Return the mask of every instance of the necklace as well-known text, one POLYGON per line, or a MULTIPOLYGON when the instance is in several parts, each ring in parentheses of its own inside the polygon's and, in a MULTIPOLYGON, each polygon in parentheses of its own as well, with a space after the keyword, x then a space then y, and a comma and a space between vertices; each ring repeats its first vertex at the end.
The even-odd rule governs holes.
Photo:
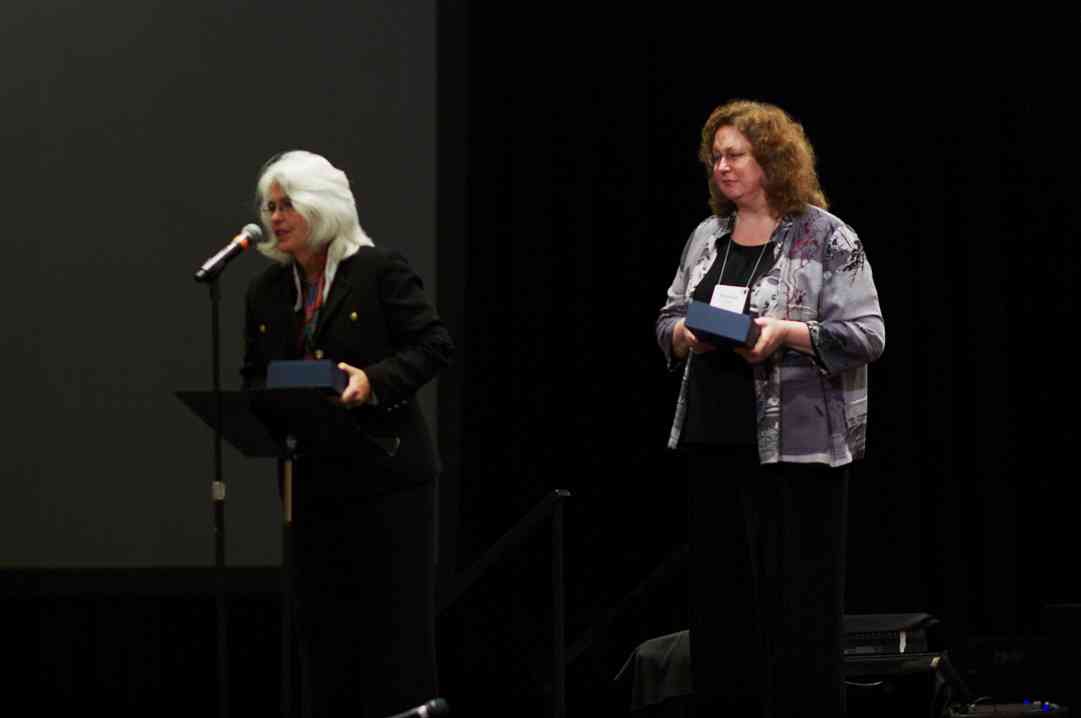
MULTIPOLYGON (((780 223, 780 218, 776 218, 770 217, 770 223, 768 232, 766 234, 767 237, 766 242, 768 244, 773 235, 780 223)), ((733 238, 735 234, 735 227, 739 225, 740 213, 737 211, 735 215, 732 232, 733 238)), ((741 244, 741 246, 757 246, 753 244, 745 245, 741 244)))

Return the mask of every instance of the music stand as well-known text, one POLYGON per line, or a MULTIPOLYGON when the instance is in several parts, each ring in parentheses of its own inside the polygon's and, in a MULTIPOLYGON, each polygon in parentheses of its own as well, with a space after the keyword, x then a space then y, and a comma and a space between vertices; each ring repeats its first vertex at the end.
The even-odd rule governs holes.
MULTIPOLYGON (((324 456, 337 455, 336 447, 345 455, 360 430, 349 420, 347 411, 332 402, 334 394, 323 388, 279 388, 281 389, 215 391, 211 390, 176 391, 175 395, 209 427, 247 458, 278 457, 280 469, 282 510, 282 667, 281 706, 283 715, 289 715, 292 707, 292 626, 293 592, 291 528, 293 520, 293 465, 300 445, 307 451, 324 456)), ((220 656, 227 656, 224 615, 224 482, 219 478, 213 484, 215 511, 218 618, 218 648, 220 656)), ((227 671, 219 671, 220 691, 228 696, 227 671)))

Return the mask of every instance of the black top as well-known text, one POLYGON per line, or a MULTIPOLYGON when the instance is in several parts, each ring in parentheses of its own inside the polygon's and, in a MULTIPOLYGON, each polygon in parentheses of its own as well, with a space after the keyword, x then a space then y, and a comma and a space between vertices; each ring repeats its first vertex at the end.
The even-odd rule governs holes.
MULTIPOLYGON (((312 332, 310 346, 314 356, 364 369, 377 402, 341 411, 342 423, 353 430, 353 439, 348 445, 348 461, 342 461, 335 451, 319 468, 321 479, 307 483, 308 492, 335 496, 371 497, 411 485, 434 480, 441 467, 430 434, 414 395, 449 362, 454 348, 446 327, 424 295, 422 283, 399 252, 375 247, 360 247, 352 256, 342 259, 312 332), (398 438, 400 445, 397 455, 389 456, 374 439, 398 438)), ((298 358, 302 316, 295 311, 296 286, 291 266, 274 264, 250 283, 246 300, 245 349, 241 372, 246 390, 263 388, 269 361, 298 358)), ((317 435, 321 425, 311 429, 317 435)))
MULTIPOLYGON (((753 369, 745 360, 733 351, 722 348, 716 351, 697 355, 691 360, 687 394, 687 407, 681 442, 686 445, 755 446, 757 442, 753 386, 753 369)), ((730 234, 717 239, 717 255, 711 267, 693 293, 693 300, 709 303, 715 286, 719 283, 737 286, 750 286, 771 269, 775 261, 772 243, 758 246, 744 246, 731 242, 730 234)), ((750 292, 743 311, 749 314, 750 292)))

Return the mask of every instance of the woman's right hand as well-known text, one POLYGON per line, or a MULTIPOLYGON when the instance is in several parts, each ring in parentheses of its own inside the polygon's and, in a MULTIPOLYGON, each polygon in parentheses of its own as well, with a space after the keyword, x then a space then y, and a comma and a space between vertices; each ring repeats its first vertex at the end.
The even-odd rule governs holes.
POLYGON ((673 330, 672 339, 672 349, 675 356, 680 359, 686 358, 689 352, 700 354, 716 350, 715 346, 707 342, 699 341, 690 330, 686 328, 684 319, 680 319, 676 324, 673 330))

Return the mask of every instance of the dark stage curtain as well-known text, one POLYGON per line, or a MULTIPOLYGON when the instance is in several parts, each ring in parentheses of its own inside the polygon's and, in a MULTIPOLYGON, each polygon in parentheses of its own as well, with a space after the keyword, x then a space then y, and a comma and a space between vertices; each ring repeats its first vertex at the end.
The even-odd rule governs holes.
MULTIPOLYGON (((770 54, 748 42, 711 43, 706 19, 622 13, 617 17, 563 17, 487 9, 459 12, 470 41, 458 58, 467 68, 453 111, 464 129, 442 150, 462 159, 450 190, 466 194, 466 216, 440 239, 441 287, 460 287, 462 367, 440 417, 460 427, 451 451, 458 460, 458 565, 463 568, 551 488, 573 491, 567 525, 569 640, 572 697, 597 693, 640 641, 686 627, 685 587, 678 571, 663 571, 665 559, 686 540, 686 483, 681 459, 664 449, 679 381, 666 373, 651 328, 687 235, 708 212, 704 170, 696 161, 698 133, 710 109, 733 96, 776 102, 803 123, 818 153, 820 175, 832 209, 860 233, 872 264, 887 322, 887 353, 872 369, 869 453, 851 482, 848 612, 928 611, 939 617, 951 646, 973 635, 1036 630, 1043 603, 1078 594, 1077 577, 1057 563, 1079 513, 1060 471, 1076 426, 1068 416, 1077 393, 1057 364, 1067 350, 1076 262, 1078 144, 1043 88, 1011 91, 988 69, 964 65, 943 73, 944 58, 899 62, 889 41, 862 59, 821 46, 770 54), (851 69, 854 62, 872 65, 874 82, 851 69), (1025 580, 1038 568, 1047 582, 1025 580), (641 584, 653 571, 665 580, 641 584)), ((469 624, 483 639, 452 646, 466 655, 497 652, 535 619, 500 609, 491 621, 469 624)), ((546 554, 540 549, 506 570, 505 584, 475 601, 494 605, 525 587, 544 588, 546 554)))

